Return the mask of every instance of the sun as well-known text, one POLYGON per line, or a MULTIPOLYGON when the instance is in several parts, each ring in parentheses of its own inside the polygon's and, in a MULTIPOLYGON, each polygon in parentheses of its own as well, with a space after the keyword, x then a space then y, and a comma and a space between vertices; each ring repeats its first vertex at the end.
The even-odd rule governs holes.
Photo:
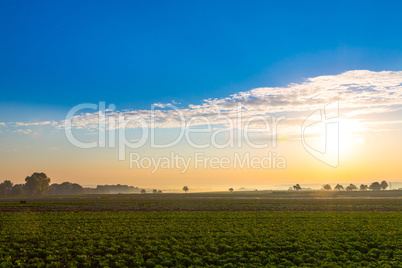
POLYGON ((351 119, 339 119, 339 149, 340 153, 347 154, 351 154, 357 150, 358 145, 361 145, 365 144, 366 140, 363 133, 364 128, 359 120, 351 119))

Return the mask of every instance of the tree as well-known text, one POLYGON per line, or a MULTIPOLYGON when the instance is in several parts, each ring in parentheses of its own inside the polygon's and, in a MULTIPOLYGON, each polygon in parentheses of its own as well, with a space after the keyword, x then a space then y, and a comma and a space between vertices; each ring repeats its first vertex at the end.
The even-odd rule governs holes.
POLYGON ((71 193, 72 187, 73 189, 72 183, 68 182, 64 182, 60 184, 54 184, 50 185, 50 191, 52 195, 68 195, 71 193))
POLYGON ((343 190, 344 189, 342 185, 338 184, 337 184, 334 189, 339 190, 343 190))
POLYGON ((330 185, 329 184, 325 184, 324 186, 323 184, 323 189, 326 190, 331 190, 332 189, 330 185))
POLYGON ((109 194, 109 190, 108 187, 107 187, 104 185, 97 185, 97 188, 95 189, 95 193, 100 194, 109 194))
POLYGON ((22 184, 17 184, 13 186, 11 193, 12 196, 23 196, 24 194, 24 185, 22 184))
POLYGON ((357 189, 357 188, 354 184, 350 184, 350 185, 346 187, 347 192, 348 191, 352 191, 357 189))
POLYGON ((30 176, 26 177, 25 181, 26 181, 25 185, 26 193, 30 195, 37 196, 39 196, 47 192, 49 189, 50 180, 45 173, 34 173, 30 176))
POLYGON ((162 190, 158 190, 158 193, 162 193, 162 190))
POLYGON ((72 187, 71 192, 70 194, 75 195, 79 195, 84 193, 84 188, 80 185, 76 183, 72 183, 72 187))
POLYGON ((0 196, 6 196, 11 195, 13 184, 11 181, 7 180, 4 181, 4 182, 0 184, 0 196))
POLYGON ((388 184, 384 179, 380 184, 382 190, 385 190, 388 186, 388 184))
POLYGON ((154 194, 158 192, 156 189, 153 189, 153 192, 154 194))
POLYGON ((369 189, 375 191, 379 191, 381 190, 381 186, 380 183, 376 182, 373 182, 369 187, 369 189))
POLYGON ((233 188, 229 188, 229 191, 232 192, 235 190, 233 188))
POLYGON ((300 185, 298 184, 297 184, 293 186, 293 190, 294 189, 298 191, 302 189, 300 185))
POLYGON ((146 190, 144 189, 142 189, 141 192, 141 194, 146 194, 146 190))
POLYGON ((3 184, 5 188, 8 193, 12 193, 11 192, 13 186, 13 183, 9 180, 5 180, 2 184, 3 184))
POLYGON ((184 190, 186 194, 189 189, 187 186, 186 186, 184 186, 183 188, 183 192, 184 190))
POLYGON ((0 185, 0 196, 7 196, 8 194, 8 193, 4 184, 2 182, 0 185))
POLYGON ((360 190, 363 191, 367 191, 368 187, 368 185, 361 184, 360 186, 360 190))
MULTIPOLYGON (((84 190, 82 186, 76 183, 64 182, 60 184, 54 184, 50 185, 50 189, 49 193, 52 195, 76 195, 83 194, 84 190)), ((99 185, 95 190, 96 192, 101 194, 108 193, 108 189, 107 189, 103 186, 99 185)))

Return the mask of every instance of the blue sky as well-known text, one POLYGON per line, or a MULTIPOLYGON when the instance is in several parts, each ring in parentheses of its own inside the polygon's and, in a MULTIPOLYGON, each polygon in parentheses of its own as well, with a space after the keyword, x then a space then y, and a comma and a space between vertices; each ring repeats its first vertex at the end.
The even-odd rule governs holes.
POLYGON ((402 5, 400 1, 259 1, 205 1, 194 3, 187 1, 152 2, 138 1, 88 1, 84 4, 80 1, 53 2, 49 1, 1 1, 0 6, 0 57, 1 121, 20 121, 61 119, 66 110, 79 103, 104 101, 116 104, 118 109, 148 108, 151 103, 176 101, 184 104, 197 103, 206 98, 223 97, 237 92, 263 86, 282 86, 314 76, 340 73, 348 70, 365 69, 376 71, 402 69, 402 19, 400 12, 402 5))

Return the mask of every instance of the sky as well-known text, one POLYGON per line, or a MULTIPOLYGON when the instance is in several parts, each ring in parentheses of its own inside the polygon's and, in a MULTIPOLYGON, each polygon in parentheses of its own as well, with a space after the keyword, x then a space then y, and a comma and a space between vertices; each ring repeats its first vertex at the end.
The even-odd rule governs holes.
POLYGON ((71 1, 61 2, 39 1, 1 1, 0 9, 0 180, 9 179, 18 183, 35 171, 45 172, 55 182, 70 181, 88 185, 120 183, 137 186, 174 188, 184 184, 194 188, 254 187, 265 188, 273 185, 338 183, 368 183, 374 180, 402 181, 397 148, 401 148, 402 62, 401 1, 205 1, 194 3, 186 1, 114 1, 71 1), (229 161, 227 165, 195 167, 196 154, 203 154, 199 161, 229 161), (260 161, 266 163, 265 167, 235 168, 236 161, 260 161), (166 168, 137 167, 159 159, 159 164, 165 161, 166 168), (172 159, 172 154, 190 162, 186 170, 172 159), (76 113, 71 114, 71 125, 67 126, 69 111, 78 106, 76 113), (261 129, 259 133, 244 133, 249 127, 261 129), (336 115, 328 119, 325 113, 327 108, 336 115), (94 144, 93 148, 82 148, 82 142, 94 144), (155 144, 173 144, 159 149, 155 144))

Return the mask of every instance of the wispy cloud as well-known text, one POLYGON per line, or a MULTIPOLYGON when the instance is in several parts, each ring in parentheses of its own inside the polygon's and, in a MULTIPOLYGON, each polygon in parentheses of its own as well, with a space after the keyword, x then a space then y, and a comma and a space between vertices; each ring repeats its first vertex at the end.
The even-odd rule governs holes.
POLYGON ((29 134, 33 132, 29 129, 23 130, 25 129, 18 129, 14 131, 11 132, 14 133, 25 134, 29 134))
MULTIPOLYGON (((341 111, 344 118, 352 119, 362 115, 376 114, 399 111, 402 107, 402 72, 395 72, 389 71, 375 72, 364 70, 355 70, 336 75, 321 76, 307 79, 302 83, 296 84, 291 84, 286 87, 265 87, 237 93, 224 98, 212 98, 203 100, 200 104, 192 104, 180 109, 180 112, 171 108, 176 103, 170 104, 155 103, 154 110, 142 110, 106 111, 106 118, 129 118, 142 120, 150 125, 151 118, 155 118, 155 127, 164 128, 174 128, 182 126, 179 113, 188 121, 192 117, 204 117, 214 124, 227 124, 226 118, 236 118, 241 112, 243 121, 253 116, 263 116, 286 115, 288 119, 283 125, 287 125, 289 131, 293 131, 304 120, 300 113, 307 113, 321 108, 325 105, 334 101, 339 101, 341 111)), ((74 115, 72 127, 77 129, 92 130, 99 128, 99 112, 74 115)), ((64 122, 46 121, 42 122, 31 122, 25 123, 19 122, 7 124, 16 127, 51 126, 59 129, 64 127, 64 122)), ((128 124, 127 128, 134 128, 139 127, 139 123, 128 124)), ((369 128, 376 124, 366 120, 365 127, 369 128)), ((109 124, 108 128, 118 127, 118 123, 114 126, 109 124)), ((197 123, 202 124, 201 119, 197 123)), ((4 122, 0 124, 5 126, 4 122)))

